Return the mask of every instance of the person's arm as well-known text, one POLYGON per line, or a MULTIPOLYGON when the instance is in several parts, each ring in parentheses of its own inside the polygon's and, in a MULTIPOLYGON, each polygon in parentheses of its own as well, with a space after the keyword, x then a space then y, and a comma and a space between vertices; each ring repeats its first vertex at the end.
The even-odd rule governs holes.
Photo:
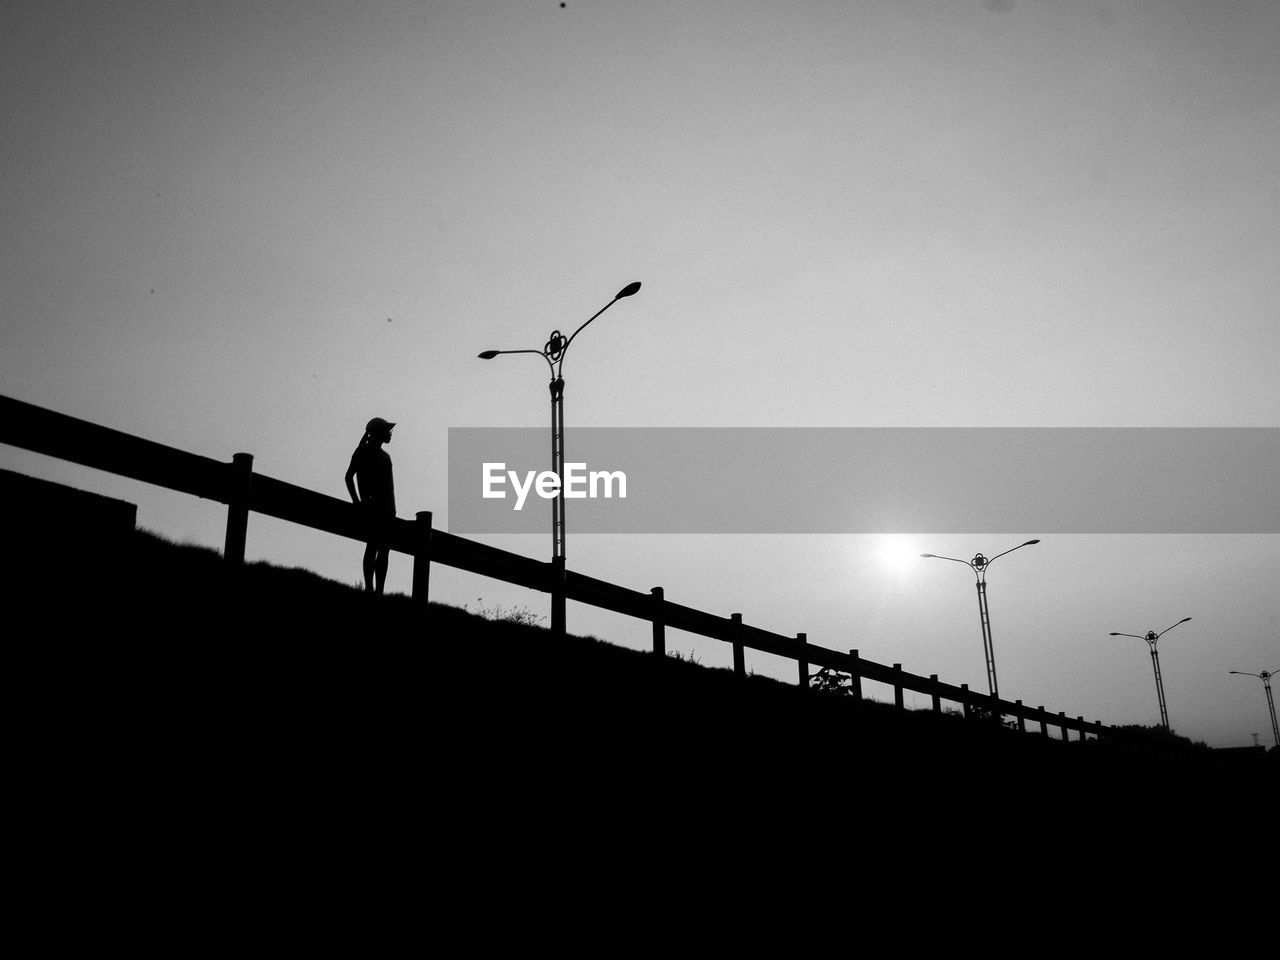
POLYGON ((350 464, 344 478, 346 486, 353 503, 359 504, 360 500, 357 491, 354 479, 356 472, 356 454, 353 453, 350 464))

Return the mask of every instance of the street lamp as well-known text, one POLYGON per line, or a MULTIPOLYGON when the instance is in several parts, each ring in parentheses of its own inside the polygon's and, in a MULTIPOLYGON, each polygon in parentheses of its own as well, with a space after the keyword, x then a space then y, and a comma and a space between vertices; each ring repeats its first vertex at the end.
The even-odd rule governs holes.
POLYGON ((478 354, 479 359, 490 360, 500 355, 521 353, 541 355, 547 363, 550 371, 552 470, 561 482, 556 496, 552 501, 553 531, 553 547, 552 568, 553 578, 552 601, 552 632, 562 636, 565 632, 565 522, 564 481, 564 380, 562 376, 563 363, 569 346, 582 330, 620 299, 632 296, 640 289, 641 283, 637 281, 629 284, 620 290, 613 299, 582 324, 567 338, 558 330, 553 330, 541 350, 487 350, 478 354))
POLYGON ((926 553, 921 555, 922 558, 932 558, 948 560, 964 564, 973 570, 976 583, 989 691, 991 697, 998 697, 998 688, 988 609, 985 578, 987 569, 997 559, 1022 547, 1037 544, 1041 541, 1034 538, 988 559, 981 553, 976 554, 972 560, 963 560, 926 553))
POLYGON ((1109 636, 1125 636, 1145 640, 1149 646, 1152 660, 1162 726, 1168 732, 1169 725, 1161 671, 1158 657, 1157 642, 1163 635, 1182 623, 1190 621, 1192 617, 1187 617, 1158 633, 1150 631, 1145 635, 1140 635, 1112 632, 1109 636))
POLYGON ((1263 681, 1270 717, 1273 735, 1277 747, 1280 747, 1280 726, 1278 726, 1270 681, 1275 671, 1264 670, 1260 673, 1256 674, 1233 670, 1228 673, 1257 677, 1263 681))

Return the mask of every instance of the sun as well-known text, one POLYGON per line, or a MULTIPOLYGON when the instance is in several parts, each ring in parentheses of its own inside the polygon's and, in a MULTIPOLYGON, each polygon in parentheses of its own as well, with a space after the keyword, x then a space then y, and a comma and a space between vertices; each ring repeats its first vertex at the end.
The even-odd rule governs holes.
POLYGON ((879 536, 878 552, 880 560, 884 567, 894 573, 900 574, 906 572, 919 558, 920 550, 913 537, 901 534, 885 534, 879 536))

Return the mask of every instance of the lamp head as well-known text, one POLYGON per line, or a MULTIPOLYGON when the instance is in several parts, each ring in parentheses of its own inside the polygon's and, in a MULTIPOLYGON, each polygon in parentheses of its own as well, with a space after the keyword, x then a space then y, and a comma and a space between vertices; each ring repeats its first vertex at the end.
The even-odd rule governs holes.
POLYGON ((620 299, 631 296, 638 292, 641 286, 640 281, 635 281, 626 286, 616 294, 615 299, 620 299))
POLYGON ((495 358, 500 352, 496 350, 487 350, 478 354, 478 358, 488 360, 495 358))

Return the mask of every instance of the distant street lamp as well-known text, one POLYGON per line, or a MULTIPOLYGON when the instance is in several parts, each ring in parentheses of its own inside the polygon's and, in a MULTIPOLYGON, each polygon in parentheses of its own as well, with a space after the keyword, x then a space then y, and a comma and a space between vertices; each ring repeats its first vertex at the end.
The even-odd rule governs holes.
POLYGON ((1228 673, 1257 677, 1263 681, 1269 712, 1275 746, 1280 747, 1280 725, 1278 727, 1270 680, 1275 671, 1264 670, 1260 673, 1256 674, 1233 670, 1228 673))
POLYGON ((1172 625, 1159 633, 1150 630, 1146 635, 1140 635, 1112 632, 1109 636, 1125 636, 1144 640, 1148 643, 1152 660, 1162 726, 1168 732, 1169 725, 1161 671, 1158 657, 1157 642, 1163 635, 1182 623, 1190 621, 1192 617, 1187 617, 1172 625))
POLYGON ((921 555, 922 558, 934 558, 948 560, 964 564, 972 569, 975 575, 989 691, 992 697, 998 697, 998 688, 988 608, 986 588, 986 571, 995 560, 1022 547, 1037 544, 1041 541, 1034 538, 988 559, 980 553, 976 554, 972 560, 963 560, 926 553, 921 555))
POLYGON ((541 350, 487 350, 477 354, 480 359, 489 360, 504 354, 526 353, 542 356, 550 368, 552 470, 561 482, 556 496, 552 501, 553 529, 553 546, 552 569, 553 576, 551 628, 554 634, 561 635, 565 634, 565 534, 564 469, 564 380, 562 376, 563 361, 572 342, 583 329, 620 299, 632 296, 641 288, 641 282, 628 283, 612 300, 581 325, 567 338, 558 330, 553 330, 541 350))

